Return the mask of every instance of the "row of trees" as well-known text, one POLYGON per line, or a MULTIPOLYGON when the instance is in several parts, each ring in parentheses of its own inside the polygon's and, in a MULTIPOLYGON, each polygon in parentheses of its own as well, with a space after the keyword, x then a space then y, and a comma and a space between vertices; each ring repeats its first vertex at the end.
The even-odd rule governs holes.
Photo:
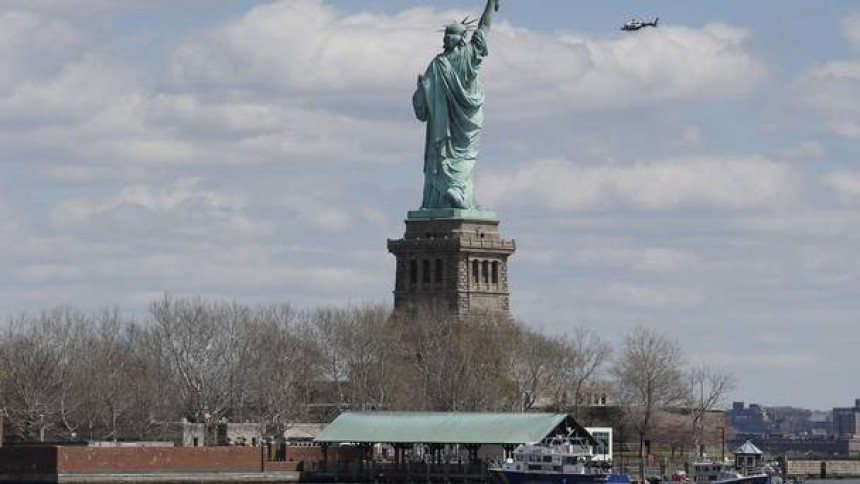
POLYGON ((391 317, 389 307, 372 305, 299 311, 288 305, 257 306, 166 296, 151 304, 148 317, 139 320, 112 309, 89 315, 67 307, 11 318, 0 342, 0 407, 6 407, 7 421, 14 435, 23 440, 83 438, 98 439, 152 439, 161 422, 185 420, 211 425, 223 419, 260 422, 275 436, 294 422, 330 419, 341 410, 527 411, 533 408, 577 412, 596 384, 612 383, 612 399, 637 411, 629 414, 643 438, 652 426, 655 408, 682 404, 691 410, 691 437, 704 414, 732 384, 729 376, 703 368, 689 369, 679 345, 653 330, 638 328, 627 336, 613 361, 611 345, 591 330, 579 326, 563 336, 546 335, 508 318, 457 319, 447 315, 426 313, 415 317, 391 317))

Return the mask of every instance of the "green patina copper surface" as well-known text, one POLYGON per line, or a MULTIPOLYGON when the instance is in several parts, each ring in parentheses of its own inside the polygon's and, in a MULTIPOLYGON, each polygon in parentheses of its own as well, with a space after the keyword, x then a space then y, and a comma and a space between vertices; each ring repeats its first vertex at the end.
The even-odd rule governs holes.
POLYGON ((444 51, 432 60, 424 75, 418 77, 418 85, 412 100, 416 117, 427 124, 425 145, 424 166, 425 179, 422 205, 423 209, 451 208, 468 210, 479 208, 475 200, 473 177, 475 163, 479 153, 483 118, 484 90, 480 75, 480 69, 484 59, 489 54, 488 44, 490 28, 493 12, 498 6, 497 0, 489 0, 475 31, 467 41, 469 23, 457 23, 446 26, 444 41, 444 51))
POLYGON ((491 221, 495 222, 499 220, 495 212, 481 208, 467 209, 440 208, 434 209, 425 209, 408 212, 407 217, 410 220, 447 219, 454 219, 480 221, 491 221))
POLYGON ((514 445, 539 442, 549 435, 562 424, 576 428, 578 432, 585 432, 566 414, 536 413, 463 413, 409 412, 348 412, 341 415, 325 429, 314 441, 319 442, 383 443, 498 444, 509 444, 514 445))

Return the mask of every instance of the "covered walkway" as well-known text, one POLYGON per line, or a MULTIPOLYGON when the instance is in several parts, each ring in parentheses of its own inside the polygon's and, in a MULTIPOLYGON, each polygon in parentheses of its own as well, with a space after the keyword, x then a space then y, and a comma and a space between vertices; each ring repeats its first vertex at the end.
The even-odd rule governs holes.
POLYGON ((374 444, 388 445, 395 451, 391 461, 395 466, 403 466, 415 461, 418 456, 421 463, 433 465, 451 464, 451 452, 457 454, 457 464, 461 463, 459 452, 464 449, 468 454, 466 461, 469 465, 479 463, 479 451, 482 446, 496 446, 499 458, 508 457, 517 446, 523 444, 533 444, 558 434, 579 436, 595 444, 591 435, 568 414, 538 413, 471 413, 449 412, 349 412, 341 415, 314 439, 323 449, 323 469, 328 468, 327 454, 329 445, 346 444, 358 447, 367 462, 385 460, 371 454, 374 444))

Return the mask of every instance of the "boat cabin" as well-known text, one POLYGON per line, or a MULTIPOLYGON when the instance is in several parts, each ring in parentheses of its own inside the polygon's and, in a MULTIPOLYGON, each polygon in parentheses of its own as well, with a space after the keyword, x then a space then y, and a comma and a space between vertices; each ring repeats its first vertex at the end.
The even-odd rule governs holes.
POLYGON ((698 484, 712 483, 729 479, 736 478, 737 474, 731 462, 714 462, 707 460, 693 463, 693 470, 692 474, 694 482, 698 484))
POLYGON ((590 445, 582 439, 574 437, 557 436, 547 439, 538 445, 523 445, 516 448, 513 453, 513 457, 503 466, 514 472, 543 473, 585 474, 589 472, 589 463, 593 457, 590 445))

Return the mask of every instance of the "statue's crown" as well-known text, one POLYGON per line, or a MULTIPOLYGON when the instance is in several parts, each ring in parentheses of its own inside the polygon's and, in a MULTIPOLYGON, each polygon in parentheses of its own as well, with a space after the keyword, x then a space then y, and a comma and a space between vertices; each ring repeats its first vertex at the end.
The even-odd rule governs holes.
POLYGON ((460 35, 464 34, 467 30, 466 26, 458 22, 449 24, 445 26, 445 34, 456 34, 460 35))
POLYGON ((444 32, 447 34, 451 34, 462 35, 469 31, 474 31, 477 27, 478 19, 474 18, 467 17, 460 21, 451 23, 445 26, 444 32))

